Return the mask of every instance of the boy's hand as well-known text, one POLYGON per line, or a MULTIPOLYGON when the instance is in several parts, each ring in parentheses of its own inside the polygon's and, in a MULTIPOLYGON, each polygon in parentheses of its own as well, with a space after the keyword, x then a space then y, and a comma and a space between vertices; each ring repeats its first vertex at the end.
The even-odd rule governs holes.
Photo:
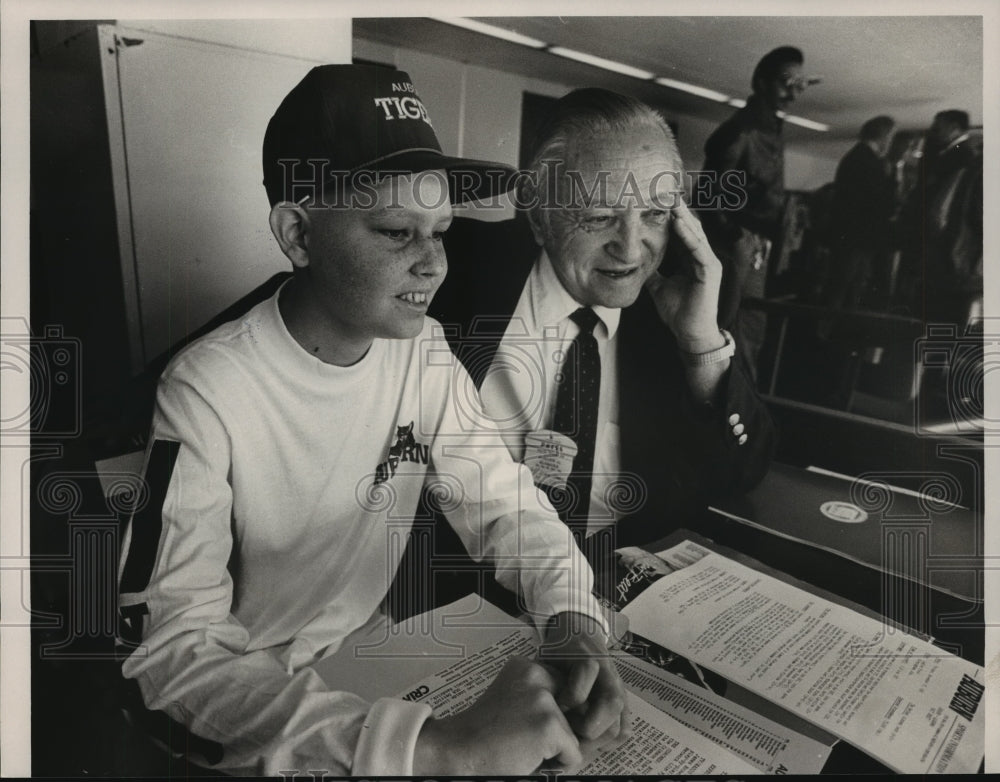
POLYGON ((538 656, 541 662, 554 668, 560 675, 560 685, 556 695, 556 701, 564 712, 575 733, 581 740, 602 746, 627 733, 629 722, 624 686, 609 654, 606 634, 598 621, 584 614, 566 612, 555 616, 550 621, 538 656))
POLYGON ((434 775, 458 776, 494 774, 508 776, 533 774, 544 762, 570 772, 581 763, 579 743, 555 699, 558 679, 543 666, 520 656, 511 659, 476 703, 466 710, 450 717, 427 720, 420 733, 414 755, 413 772, 415 776, 434 775))

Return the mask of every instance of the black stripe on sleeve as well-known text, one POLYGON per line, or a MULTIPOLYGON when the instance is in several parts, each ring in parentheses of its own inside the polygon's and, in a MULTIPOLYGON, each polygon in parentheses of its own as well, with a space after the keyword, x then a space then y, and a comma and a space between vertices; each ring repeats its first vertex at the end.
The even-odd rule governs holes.
POLYGON ((144 602, 136 605, 119 607, 119 637, 121 646, 130 653, 134 649, 141 643, 143 617, 149 615, 148 604, 144 602))
POLYGON ((120 585, 120 593, 137 593, 146 589, 151 579, 163 526, 162 511, 167 491, 174 469, 180 446, 176 441, 156 440, 153 445, 145 474, 150 500, 133 516, 130 547, 127 556, 120 585))

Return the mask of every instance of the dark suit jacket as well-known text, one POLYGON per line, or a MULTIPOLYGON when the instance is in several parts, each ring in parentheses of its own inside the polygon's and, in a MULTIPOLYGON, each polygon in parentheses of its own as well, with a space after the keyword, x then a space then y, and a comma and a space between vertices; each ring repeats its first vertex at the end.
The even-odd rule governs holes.
POLYGON ((837 168, 831 218, 831 233, 839 246, 847 248, 868 248, 879 251, 887 248, 889 241, 890 222, 895 204, 895 186, 886 162, 875 153, 866 142, 858 142, 840 161, 837 168))
MULTIPOLYGON (((641 478, 646 502, 616 525, 617 546, 651 542, 667 534, 703 508, 713 495, 744 491, 757 483, 765 474, 773 451, 774 429, 768 413, 736 359, 712 408, 698 403, 690 395, 674 337, 660 319, 650 295, 644 290, 635 304, 623 310, 618 332, 621 453, 621 471, 641 478), (737 412, 748 436, 747 444, 739 446, 726 421, 737 412)), ((449 274, 431 305, 430 314, 444 325, 451 345, 479 387, 497 349, 529 273, 540 252, 525 218, 493 224, 457 217, 445 237, 449 274)))

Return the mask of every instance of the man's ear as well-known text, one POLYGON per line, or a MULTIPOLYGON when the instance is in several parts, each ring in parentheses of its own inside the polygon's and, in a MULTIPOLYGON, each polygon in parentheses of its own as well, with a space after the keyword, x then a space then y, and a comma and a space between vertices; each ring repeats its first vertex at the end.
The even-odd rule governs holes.
POLYGON ((530 209, 527 213, 527 218, 536 242, 540 247, 544 247, 544 242, 547 232, 545 227, 542 223, 540 208, 530 209))
POLYGON ((310 225, 310 219, 307 211, 301 206, 292 202, 284 201, 276 204, 272 207, 269 217, 269 223, 272 231, 282 251, 289 259, 296 268, 304 268, 309 265, 308 244, 308 237, 310 225))

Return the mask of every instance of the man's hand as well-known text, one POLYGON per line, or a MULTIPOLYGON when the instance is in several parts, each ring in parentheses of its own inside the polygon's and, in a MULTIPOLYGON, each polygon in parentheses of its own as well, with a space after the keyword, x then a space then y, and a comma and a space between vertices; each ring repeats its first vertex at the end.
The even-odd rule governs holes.
POLYGON ((674 231, 692 253, 694 261, 690 275, 677 274, 666 277, 656 271, 646 283, 656 305, 660 317, 676 337, 680 349, 689 353, 704 353, 720 347, 725 343, 719 332, 718 317, 718 305, 722 276, 722 266, 709 245, 701 225, 679 196, 671 214, 674 231))
POLYGON ((513 657, 479 700, 468 709, 450 717, 427 720, 420 733, 414 755, 413 772, 415 776, 436 775, 458 776, 494 774, 508 776, 533 774, 547 761, 571 773, 581 763, 581 753, 578 741, 555 699, 558 683, 557 677, 544 666, 521 657, 513 657))
MULTIPOLYGON (((692 354, 704 354, 722 347, 726 342, 718 327, 718 309, 722 275, 722 265, 710 247, 700 223, 693 215, 682 199, 678 198, 672 217, 675 232, 691 252, 693 259, 691 274, 676 274, 666 278, 657 271, 646 283, 661 319, 673 332, 680 350, 692 354)), ((685 371, 688 386, 694 398, 699 402, 712 403, 716 399, 721 382, 729 368, 730 360, 701 366, 688 366, 685 371)))
POLYGON ((608 651, 606 634, 598 621, 584 614, 567 612, 556 615, 550 620, 544 641, 539 652, 539 660, 557 671, 560 677, 560 684, 556 697, 557 702, 566 715, 576 735, 587 745, 585 749, 604 746, 627 732, 629 720, 624 687, 608 651))

